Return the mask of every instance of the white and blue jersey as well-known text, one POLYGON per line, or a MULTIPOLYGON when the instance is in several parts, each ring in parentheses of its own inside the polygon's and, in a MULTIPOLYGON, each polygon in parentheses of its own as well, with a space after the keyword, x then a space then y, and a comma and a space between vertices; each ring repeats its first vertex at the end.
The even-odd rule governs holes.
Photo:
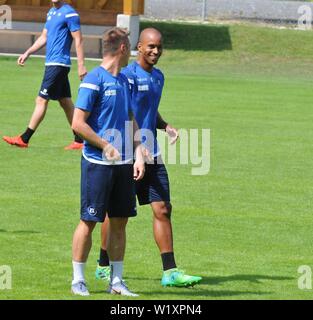
POLYGON ((80 19, 79 15, 71 6, 67 4, 63 4, 59 9, 54 7, 50 9, 47 15, 47 20, 44 28, 47 29, 46 61, 46 66, 59 66, 70 67, 71 65, 70 53, 71 47, 73 40, 71 33, 80 30, 80 19))
POLYGON ((158 109, 164 85, 164 75, 160 70, 153 68, 151 73, 144 70, 137 62, 133 62, 121 71, 128 79, 131 92, 131 103, 132 111, 140 129, 141 129, 143 138, 142 142, 148 149, 152 156, 156 157, 160 155, 160 150, 157 141, 157 117, 158 109))
MULTIPOLYGON (((121 73, 116 77, 100 66, 91 71, 84 79, 80 86, 77 100, 76 107, 90 113, 86 123, 95 131, 98 136, 106 140, 114 146, 119 152, 121 156, 121 161, 114 162, 114 164, 123 164, 132 162, 133 158, 133 139, 131 135, 132 124, 129 119, 129 114, 131 111, 129 86, 127 78, 121 73)), ((90 162, 107 165, 113 164, 106 159, 101 150, 97 148, 86 141, 84 142, 83 157, 90 162)))

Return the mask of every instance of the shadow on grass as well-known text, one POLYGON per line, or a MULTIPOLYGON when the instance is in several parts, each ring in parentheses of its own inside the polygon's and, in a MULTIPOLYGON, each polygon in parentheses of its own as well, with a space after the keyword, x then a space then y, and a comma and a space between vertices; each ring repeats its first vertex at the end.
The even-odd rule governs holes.
POLYGON ((0 229, 0 233, 4 233, 19 234, 40 234, 41 232, 29 230, 22 230, 10 231, 2 229, 0 229))
MULTIPOLYGON (((210 297, 217 298, 238 296, 245 295, 251 295, 260 296, 269 295, 273 292, 255 291, 246 291, 224 290, 202 290, 197 287, 197 289, 193 288, 174 288, 170 291, 166 289, 157 291, 152 290, 147 292, 134 290, 138 295, 139 293, 139 298, 144 295, 146 296, 150 296, 159 295, 173 296, 173 300, 180 296, 184 296, 184 300, 187 296, 194 297, 210 297)), ((91 294, 102 295, 107 292, 101 290, 90 291, 91 294)))
POLYGON ((263 280, 294 280, 294 278, 290 277, 281 276, 277 276, 257 275, 233 275, 231 276, 210 277, 203 277, 201 284, 213 285, 217 285, 221 283, 229 282, 234 281, 247 281, 253 283, 259 283, 263 280))
MULTIPOLYGON (((141 295, 147 295, 145 296, 156 295, 173 295, 173 297, 177 296, 210 297, 217 298, 237 296, 244 295, 253 295, 260 296, 269 295, 274 292, 254 291, 246 291, 224 290, 213 290, 203 289, 203 285, 217 285, 228 282, 233 282, 246 281, 257 284, 264 280, 284 281, 285 280, 294 280, 294 278, 285 276, 252 275, 240 274, 237 275, 213 277, 203 277, 203 278, 200 284, 193 287, 169 288, 165 288, 162 290, 145 292, 141 291, 135 292, 141 295)), ((125 280, 134 280, 160 282, 160 279, 156 278, 149 278, 135 277, 129 276, 131 277, 125 277, 125 280)), ((92 294, 103 294, 103 291, 93 291, 92 294)))
POLYGON ((167 296, 172 294, 175 299, 175 296, 184 296, 184 297, 188 296, 193 297, 211 297, 215 298, 230 297, 248 295, 263 296, 272 294, 272 292, 252 291, 246 291, 224 290, 202 290, 192 291, 192 289, 182 291, 176 290, 180 288, 175 288, 175 292, 155 291, 153 291, 146 293, 138 291, 135 292, 139 294, 154 295, 164 295, 166 294, 167 296))
POLYGON ((156 28, 162 32, 164 39, 164 49, 173 49, 191 51, 215 51, 232 50, 232 43, 229 28, 225 26, 218 26, 198 25, 178 23, 156 22, 148 22, 141 22, 141 29, 152 27, 156 28))

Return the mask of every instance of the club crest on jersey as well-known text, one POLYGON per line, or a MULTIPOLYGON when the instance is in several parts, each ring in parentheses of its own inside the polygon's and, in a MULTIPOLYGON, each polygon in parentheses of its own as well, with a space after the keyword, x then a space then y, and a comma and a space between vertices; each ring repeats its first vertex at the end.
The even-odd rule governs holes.
POLYGON ((95 208, 91 207, 89 207, 88 210, 89 215, 94 216, 96 216, 98 212, 97 211, 95 208))

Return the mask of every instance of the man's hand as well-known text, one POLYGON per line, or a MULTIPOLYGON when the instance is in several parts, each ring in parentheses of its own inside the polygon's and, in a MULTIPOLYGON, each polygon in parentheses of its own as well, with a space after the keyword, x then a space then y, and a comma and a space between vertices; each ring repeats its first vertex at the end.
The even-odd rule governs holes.
POLYGON ((145 166, 144 162, 136 160, 134 164, 134 180, 137 181, 141 180, 144 176, 145 172, 145 166))
POLYGON ((136 148, 136 160, 134 164, 134 180, 138 181, 142 179, 144 177, 145 171, 145 164, 142 145, 141 145, 136 148))
POLYGON ((114 148, 111 144, 107 144, 104 148, 103 150, 103 154, 108 161, 116 161, 121 160, 121 158, 120 154, 117 149, 114 148))
POLYGON ((86 76, 87 72, 87 70, 85 66, 83 65, 82 65, 78 67, 78 74, 81 81, 82 81, 85 76, 86 76))
POLYGON ((168 135, 170 139, 170 144, 172 145, 176 143, 179 137, 179 133, 177 129, 173 127, 168 124, 169 125, 167 125, 165 130, 168 135))
POLYGON ((153 157, 147 148, 142 145, 140 145, 142 155, 145 163, 153 163, 153 157))
POLYGON ((18 65, 24 67, 25 63, 29 56, 29 55, 26 51, 24 54, 19 57, 17 61, 18 65))

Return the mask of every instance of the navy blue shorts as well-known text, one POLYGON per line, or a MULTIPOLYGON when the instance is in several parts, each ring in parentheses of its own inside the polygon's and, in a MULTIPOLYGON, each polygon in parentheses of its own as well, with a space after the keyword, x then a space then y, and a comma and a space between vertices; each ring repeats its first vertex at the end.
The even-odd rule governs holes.
POLYGON ((158 202, 162 201, 166 202, 170 202, 170 191, 168 174, 166 168, 164 164, 159 162, 159 165, 157 162, 157 158, 154 159, 154 164, 146 164, 146 169, 144 178, 136 183, 136 192, 138 200, 140 205, 144 205, 149 204, 153 202, 158 202))
POLYGON ((69 67, 57 66, 46 66, 44 76, 39 94, 40 97, 47 100, 58 100, 62 98, 71 98, 71 91, 68 76, 70 69, 69 67))
POLYGON ((86 221, 103 222, 107 211, 109 218, 125 218, 137 216, 135 189, 135 182, 133 178, 133 164, 117 165, 104 165, 91 163, 82 157, 81 166, 81 220, 86 221))

